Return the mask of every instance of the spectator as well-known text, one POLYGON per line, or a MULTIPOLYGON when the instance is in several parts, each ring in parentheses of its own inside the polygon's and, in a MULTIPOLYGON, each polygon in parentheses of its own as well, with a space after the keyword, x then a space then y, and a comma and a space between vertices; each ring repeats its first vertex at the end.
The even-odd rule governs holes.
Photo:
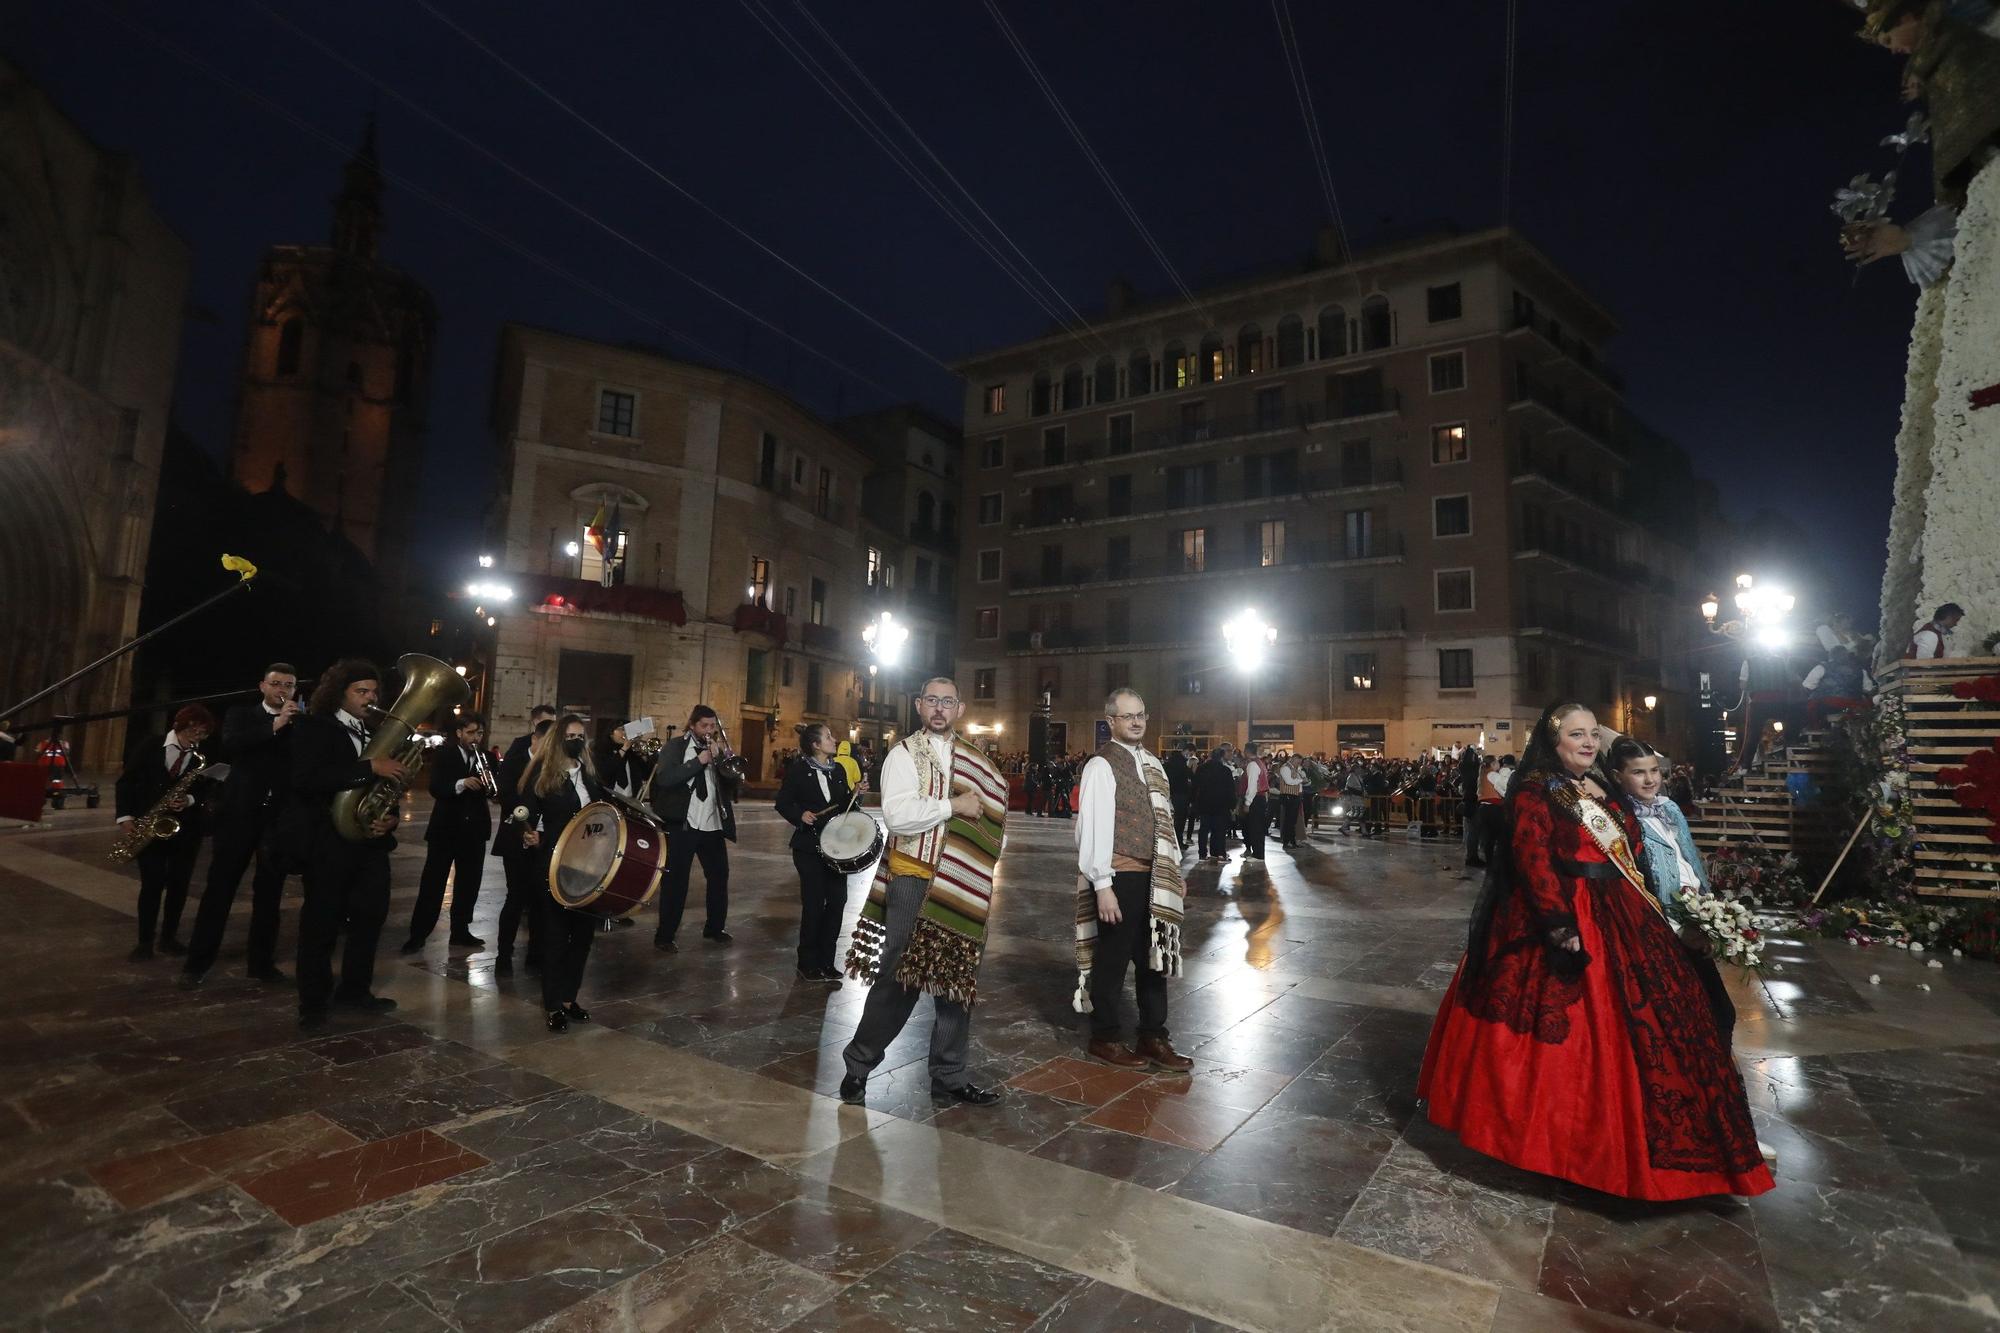
POLYGON ((1198 853, 1202 860, 1226 860, 1226 828, 1236 800, 1236 780, 1225 761, 1226 747, 1218 746, 1195 772, 1194 798, 1198 825, 1198 853))
POLYGON ((1947 602, 1938 608, 1931 620, 1916 630, 1903 655, 1905 659, 1933 660, 1948 657, 1948 639, 1964 616, 1963 608, 1955 603, 1947 602))
POLYGON ((1194 769, 1190 766, 1186 751, 1177 747, 1168 752, 1164 765, 1168 780, 1177 840, 1184 849, 1188 844, 1194 820, 1194 769))

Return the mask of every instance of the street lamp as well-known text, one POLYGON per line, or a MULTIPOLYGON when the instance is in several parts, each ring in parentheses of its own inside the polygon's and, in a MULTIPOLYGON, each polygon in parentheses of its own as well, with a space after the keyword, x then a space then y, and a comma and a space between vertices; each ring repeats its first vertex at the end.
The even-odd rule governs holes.
POLYGON ((1768 647, 1783 647, 1790 640, 1778 623, 1797 605, 1795 596, 1781 588, 1769 585, 1758 586, 1753 575, 1746 573, 1737 576, 1732 601, 1738 616, 1726 621, 1717 621, 1723 607, 1718 596, 1711 592, 1699 605, 1705 623, 1712 633, 1739 639, 1749 633, 1768 647))
POLYGON ((1642 701, 1646 710, 1649 712, 1656 710, 1658 703, 1658 696, 1654 694, 1648 694, 1644 696, 1642 701))
POLYGON ((1239 674, 1244 678, 1245 740, 1246 746, 1252 739, 1252 693, 1253 677, 1263 664, 1270 648, 1275 645, 1277 634, 1276 626, 1265 622, 1254 608, 1245 608, 1223 623, 1222 630, 1226 648, 1239 674))
POLYGON ((893 667, 898 664, 910 633, 909 629, 896 621, 892 613, 884 610, 862 630, 862 640, 881 665, 893 667))

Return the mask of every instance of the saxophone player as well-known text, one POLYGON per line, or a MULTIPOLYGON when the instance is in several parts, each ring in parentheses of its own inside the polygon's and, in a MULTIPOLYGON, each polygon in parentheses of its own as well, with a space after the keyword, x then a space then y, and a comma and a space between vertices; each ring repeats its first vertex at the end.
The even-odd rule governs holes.
POLYGON ((395 1008, 394 1000, 371 994, 377 942, 390 905, 389 860, 399 815, 394 809, 370 827, 374 837, 358 843, 345 840, 335 825, 331 802, 338 793, 367 785, 375 779, 405 780, 407 771, 393 757, 360 758, 369 738, 368 718, 380 695, 380 671, 372 662, 350 658, 335 663, 320 679, 293 743, 292 787, 298 804, 304 901, 300 916, 297 968, 301 1028, 312 1029, 326 1024, 332 1003, 376 1013, 395 1008), (344 931, 346 938, 338 988, 331 969, 334 947, 344 931))
MULTIPOLYGON (((153 959, 157 927, 159 953, 181 957, 189 951, 176 937, 199 849, 201 830, 188 796, 175 797, 167 807, 180 815, 182 826, 178 834, 151 842, 136 854, 141 884, 138 906, 138 941, 128 958, 135 962, 153 959)), ((216 719, 206 707, 194 703, 178 710, 161 748, 148 747, 126 766, 115 786, 116 821, 121 827, 152 811, 173 785, 201 762, 195 748, 215 729, 216 719)))
POLYGON ((693 862, 699 858, 706 882, 706 912, 703 937, 723 946, 733 942, 727 929, 729 863, 726 843, 737 838, 733 810, 736 782, 727 771, 714 767, 723 756, 719 747, 720 721, 714 708, 696 704, 690 715, 685 733, 664 746, 648 787, 650 806, 668 830, 668 859, 659 899, 659 918, 654 944, 661 952, 678 952, 675 937, 684 912, 693 862))

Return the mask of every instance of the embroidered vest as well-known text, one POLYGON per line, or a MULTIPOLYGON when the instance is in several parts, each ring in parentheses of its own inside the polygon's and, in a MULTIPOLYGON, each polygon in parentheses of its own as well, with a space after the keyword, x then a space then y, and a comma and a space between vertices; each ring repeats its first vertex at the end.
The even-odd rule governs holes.
POLYGON ((1156 825, 1149 787, 1141 770, 1138 758, 1117 742, 1108 742, 1097 754, 1105 758, 1114 776, 1115 812, 1113 857, 1148 865, 1154 858, 1156 847, 1156 825))

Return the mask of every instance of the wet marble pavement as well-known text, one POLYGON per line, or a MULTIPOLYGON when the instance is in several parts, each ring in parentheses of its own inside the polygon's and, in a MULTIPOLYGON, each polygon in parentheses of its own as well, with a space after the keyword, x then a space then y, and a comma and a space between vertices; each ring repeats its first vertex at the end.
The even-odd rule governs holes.
MULTIPOLYGON (((798 982, 791 969, 796 883, 776 816, 753 810, 733 855, 732 945, 656 954, 646 928, 598 937, 583 995, 595 1021, 554 1037, 543 1028, 533 973, 495 979, 490 955, 433 944, 411 959, 397 955, 423 849, 414 831, 394 858, 397 890, 377 980, 400 1009, 302 1035, 289 993, 240 978, 246 901, 207 986, 176 990, 172 960, 127 964, 136 881, 103 862, 106 823, 67 811, 41 830, 0 833, 0 882, 17 942, 0 1045, 0 1327, 63 1329, 741 1329, 2000 1330, 2000 967, 1785 939, 1766 978, 1737 984, 1738 1050, 1762 1137, 1779 1151, 1779 1189, 1757 1200, 1638 1206, 1525 1174, 1471 1153, 1427 1124, 1411 1093, 1430 1015, 1449 976, 1474 889, 1448 848, 1323 839, 1295 854, 1191 869, 1186 973, 1171 991, 1173 1037, 1197 1062, 1186 1077, 1149 1076, 1088 1063, 1071 1009, 1069 826, 1017 818, 1001 878, 973 1030, 976 1077, 1007 1089, 999 1107, 937 1109, 927 1096, 927 1005, 891 1049, 862 1110, 839 1105, 840 1056, 865 994, 798 982)), ((474 930, 490 937, 499 901, 489 885, 474 930)))

